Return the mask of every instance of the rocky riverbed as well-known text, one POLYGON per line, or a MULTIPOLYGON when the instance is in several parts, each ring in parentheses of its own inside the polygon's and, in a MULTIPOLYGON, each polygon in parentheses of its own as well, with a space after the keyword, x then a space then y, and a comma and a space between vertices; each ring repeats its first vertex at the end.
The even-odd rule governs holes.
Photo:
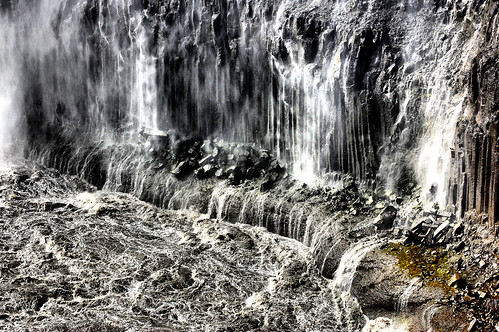
MULTIPOLYGON (((264 228, 212 219, 208 215, 186 210, 176 211, 160 209, 138 200, 129 194, 98 191, 91 185, 75 177, 25 161, 19 161, 2 170, 0 177, 1 268, 0 329, 7 331, 69 331, 158 331, 181 330, 233 331, 241 330, 320 331, 425 331, 430 329, 492 331, 497 328, 498 310, 497 240, 490 234, 490 226, 474 215, 452 226, 453 238, 445 245, 414 243, 404 230, 390 228, 373 235, 364 230, 365 237, 330 255, 338 268, 327 277, 314 249, 295 240, 270 233, 264 228)), ((386 208, 374 219, 379 228, 388 212, 386 208)))
MULTIPOLYGON (((213 224, 237 225, 248 232, 261 231, 270 236, 293 243, 309 253, 306 265, 321 280, 334 280, 343 261, 356 257, 349 287, 349 291, 360 303, 349 302, 348 308, 356 307, 356 324, 343 326, 344 331, 358 331, 365 320, 359 310, 370 318, 391 317, 388 325, 401 324, 410 331, 425 331, 432 327, 446 330, 465 331, 471 328, 492 331, 497 325, 498 276, 497 271, 497 240, 493 234, 495 225, 488 220, 487 216, 472 212, 462 219, 439 209, 425 210, 420 201, 417 187, 399 195, 374 192, 365 185, 360 185, 348 177, 333 176, 321 185, 308 186, 293 179, 269 152, 250 145, 229 143, 219 139, 204 141, 194 138, 180 139, 169 133, 157 133, 147 136, 141 145, 127 145, 89 150, 69 148, 71 158, 57 157, 60 150, 50 148, 37 156, 45 163, 82 176, 108 191, 123 191, 162 208, 191 211, 185 223, 192 223, 193 219, 206 218, 205 226, 213 224), (449 320, 454 315, 459 318, 449 320)), ((336 305, 341 296, 334 290, 330 295, 336 305)), ((282 329, 297 330, 302 329, 291 325, 282 329)), ((105 208, 96 214, 109 215, 105 208)), ((11 179, 9 183, 24 183, 11 179)), ((315 330, 307 325, 304 330, 315 330)), ((335 317, 339 322, 345 317, 335 317)), ((82 192, 71 188, 71 192, 82 192)), ((323 328, 334 328, 327 324, 323 328)), ((27 191, 32 185, 25 185, 27 191)), ((29 174, 23 178, 31 179, 29 174)))
POLYGON ((0 176, 0 225, 2 229, 0 241, 1 272, 0 277, 0 330, 9 331, 192 331, 196 330, 217 331, 267 330, 282 331, 350 331, 359 330, 367 323, 357 302, 345 294, 341 296, 330 280, 323 278, 317 268, 311 250, 299 242, 269 233, 263 228, 218 221, 193 212, 161 210, 126 194, 96 191, 94 187, 74 177, 62 175, 57 171, 22 161, 3 170, 0 176))

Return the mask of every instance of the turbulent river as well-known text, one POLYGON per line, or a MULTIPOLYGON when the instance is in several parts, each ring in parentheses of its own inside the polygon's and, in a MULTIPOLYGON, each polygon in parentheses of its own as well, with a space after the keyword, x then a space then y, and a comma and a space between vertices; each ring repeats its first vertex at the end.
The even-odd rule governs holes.
MULTIPOLYGON (((309 248, 299 242, 267 232, 264 228, 223 222, 190 211, 172 211, 156 208, 127 194, 99 191, 79 179, 30 163, 18 161, 0 172, 0 264, 0 330, 5 331, 235 331, 261 330, 282 331, 348 331, 361 330, 367 321, 355 299, 349 292, 356 266, 365 253, 376 242, 367 240, 345 254, 334 279, 326 279, 319 273, 309 248)), ((391 322, 384 318, 367 325, 391 327, 391 322)))

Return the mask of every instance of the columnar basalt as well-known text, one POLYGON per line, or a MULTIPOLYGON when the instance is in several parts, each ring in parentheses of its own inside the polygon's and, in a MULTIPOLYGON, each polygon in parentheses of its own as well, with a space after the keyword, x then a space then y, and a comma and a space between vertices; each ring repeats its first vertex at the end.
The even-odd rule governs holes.
POLYGON ((85 135, 107 141, 131 140, 130 131, 145 127, 176 130, 182 135, 198 134, 205 138, 217 136, 232 141, 255 143, 271 150, 300 179, 308 181, 331 172, 343 172, 380 189, 403 192, 415 184, 422 186, 422 195, 429 208, 436 202, 440 209, 463 212, 476 208, 496 220, 497 192, 497 2, 488 0, 447 2, 401 1, 320 1, 299 3, 287 1, 149 1, 145 2, 82 0, 72 4, 41 1, 32 9, 21 1, 5 9, 14 23, 19 16, 34 16, 34 20, 17 22, 17 29, 24 32, 28 42, 17 50, 22 68, 23 106, 29 125, 28 140, 40 142, 40 134, 50 141, 62 125, 66 137, 85 135), (41 33, 47 41, 42 44, 37 40, 41 33), (32 22, 40 22, 37 29, 32 28, 32 22))

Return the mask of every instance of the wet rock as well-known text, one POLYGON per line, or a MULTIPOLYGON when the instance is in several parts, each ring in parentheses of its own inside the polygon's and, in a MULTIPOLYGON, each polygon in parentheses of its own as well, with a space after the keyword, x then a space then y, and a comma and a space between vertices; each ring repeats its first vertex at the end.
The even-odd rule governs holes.
POLYGON ((246 173, 245 177, 248 179, 252 179, 256 178, 259 174, 259 171, 254 167, 248 167, 246 171, 246 173))
POLYGON ((194 283, 194 281, 192 277, 192 273, 190 269, 186 267, 180 267, 178 270, 176 275, 172 281, 171 284, 173 288, 179 290, 192 286, 194 283))
POLYGON ((44 211, 53 211, 59 209, 76 209, 76 207, 70 204, 62 202, 45 202, 41 203, 41 209, 44 211))
POLYGON ((269 175, 267 175, 264 180, 260 185, 260 191, 263 192, 267 191, 273 188, 274 186, 275 181, 273 181, 273 177, 269 175))
POLYGON ((173 174, 178 178, 183 178, 190 174, 195 168, 196 168, 197 164, 196 162, 192 160, 187 160, 189 161, 183 161, 179 162, 171 172, 173 174))
POLYGON ((434 213, 426 213, 426 217, 418 219, 411 227, 408 231, 408 238, 407 243, 421 244, 433 246, 441 246, 450 243, 453 238, 453 230, 451 220, 444 216, 445 219, 436 219, 439 217, 434 213))
POLYGON ((469 326, 469 322, 466 316, 463 312, 459 311, 455 311, 452 307, 444 305, 435 305, 431 306, 429 305, 426 307, 432 310, 432 315, 424 316, 421 318, 426 319, 426 327, 432 330, 441 331, 467 331, 467 327, 469 326))
POLYGON ((239 167, 235 166, 233 170, 229 175, 228 178, 231 184, 235 185, 239 185, 240 184, 245 180, 244 171, 239 167))
POLYGON ((217 167, 211 164, 207 164, 202 167, 197 169, 194 173, 198 179, 202 180, 203 179, 207 179, 212 177, 215 176, 216 173, 218 169, 217 168, 217 167))
POLYGON ((446 235, 450 225, 450 221, 446 220, 440 225, 438 227, 433 233, 433 241, 439 244, 443 244, 444 243, 446 239, 446 235))
POLYGON ((391 206, 387 206, 382 212, 376 219, 375 226, 376 226, 378 230, 385 230, 390 229, 394 226, 394 222, 397 216, 398 211, 395 207, 391 206))
MULTIPOLYGON (((389 310, 396 308, 401 297, 411 284, 411 278, 406 271, 400 269, 396 258, 386 253, 381 249, 377 249, 367 254, 361 262, 357 270, 352 287, 352 294, 355 295, 364 308, 385 308, 389 310)), ((407 294, 407 306, 424 305, 427 301, 442 298, 444 294, 443 290, 431 287, 422 287, 418 286, 410 289, 411 293, 407 294)))
POLYGON ((199 161, 199 166, 202 167, 206 166, 207 165, 213 165, 215 162, 215 158, 211 155, 207 155, 199 161))

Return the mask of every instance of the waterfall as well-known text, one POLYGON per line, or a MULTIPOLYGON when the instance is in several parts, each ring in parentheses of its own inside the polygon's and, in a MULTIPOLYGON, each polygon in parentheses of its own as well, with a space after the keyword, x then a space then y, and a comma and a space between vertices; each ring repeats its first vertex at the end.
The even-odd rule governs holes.
POLYGON ((358 266, 360 262, 368 252, 381 245, 380 241, 375 237, 368 237, 357 243, 347 250, 343 255, 332 282, 335 288, 339 289, 343 293, 349 293, 351 289, 352 283, 358 266))
POLYGON ((18 149, 23 132, 23 126, 21 120, 21 110, 22 104, 21 95, 20 64, 16 62, 20 55, 18 51, 20 41, 17 37, 16 27, 7 15, 0 12, 0 43, 2 46, 0 49, 0 163, 7 161, 6 155, 11 153, 18 149))
MULTIPOLYGON (((379 249, 387 238, 404 236, 420 245, 449 240, 455 218, 472 209, 488 214, 490 225, 497 219, 498 160, 497 137, 497 1, 351 0, 161 0, 9 0, 0 4, 0 167, 21 155, 62 172, 46 172, 57 181, 69 174, 80 176, 107 195, 120 190, 163 209, 152 210, 143 203, 132 205, 148 211, 145 242, 166 248, 178 241, 185 256, 203 256, 218 246, 224 250, 259 253, 250 258, 254 273, 265 260, 266 273, 258 273, 259 285, 245 291, 229 283, 215 287, 230 298, 235 290, 248 301, 238 317, 253 309, 266 312, 254 320, 251 311, 246 326, 268 327, 271 309, 284 312, 307 328, 313 313, 331 315, 332 324, 351 331, 368 321, 364 330, 395 329, 392 320, 367 320, 354 294, 365 285, 354 285, 357 269, 367 254, 384 255, 379 249), (204 214, 198 218, 182 217, 182 227, 159 241, 154 232, 169 223, 165 210, 181 209, 204 214), (326 300, 315 308, 280 300, 281 293, 298 294, 326 300), (411 221, 417 219, 425 234, 412 234, 411 221)), ((24 170, 6 176, 2 210, 12 212, 12 221, 22 221, 7 203, 30 198, 27 211, 50 215, 60 208, 71 214, 87 211, 89 219, 102 217, 103 230, 121 209, 117 201, 109 212, 99 206, 87 210, 51 201, 39 211, 36 200, 19 194, 43 175, 24 170)), ((159 270, 136 281, 138 285, 149 277, 160 290, 168 276, 195 283, 197 270, 183 269, 183 256, 170 275, 159 270)), ((390 290, 390 301, 395 298, 395 314, 405 315, 410 298, 419 288, 420 279, 414 278, 405 289, 390 290)), ((58 260, 65 256, 37 230, 33 236, 58 260)), ((246 268, 244 261, 226 265, 220 250, 211 261, 223 268, 246 268)), ((140 216, 128 211, 131 222, 125 236, 134 242, 134 224, 140 216)), ((431 307, 422 311, 428 328, 438 309, 431 307)), ((51 297, 34 304, 37 310, 58 302, 51 297)), ((170 314, 164 301, 157 309, 160 316, 170 314)), ((137 261, 141 263, 141 241, 137 247, 137 261)), ((134 300, 143 295, 135 285, 134 300)), ((73 186, 95 190, 76 181, 73 186)), ((12 318, 0 312, 0 322, 12 318)))
MULTIPOLYGON (((450 184, 455 176, 457 123, 470 112, 467 87, 457 77, 468 72, 482 40, 479 26, 464 27, 458 9, 443 6, 438 11, 428 3, 396 3, 390 9, 393 20, 384 21, 385 4, 378 1, 277 1, 271 4, 265 1, 215 1, 209 5, 199 1, 140 2, 129 0, 109 0, 37 1, 35 7, 27 0, 19 0, 5 10, 1 37, 4 47, 1 54, 2 82, 2 116, 1 145, 4 150, 16 136, 25 140, 21 123, 26 122, 28 144, 42 144, 40 138, 57 136, 68 142, 85 140, 89 145, 105 142, 105 146, 137 141, 136 132, 142 128, 177 131, 180 136, 220 137, 229 141, 253 143, 270 150, 302 181, 310 184, 322 181, 334 172, 345 173, 388 192, 400 192, 414 184, 419 185, 427 207, 437 203, 441 209, 456 209, 456 199, 451 197, 450 184), (14 116, 5 115, 10 108, 17 109, 14 116), (456 75, 447 75, 454 67, 456 75)), ((473 20, 471 9, 465 19, 473 20)))
POLYGON ((397 311, 404 311, 407 307, 410 297, 415 290, 419 287, 420 279, 416 277, 412 279, 411 280, 409 284, 403 292, 400 297, 396 304, 395 309, 397 311))

